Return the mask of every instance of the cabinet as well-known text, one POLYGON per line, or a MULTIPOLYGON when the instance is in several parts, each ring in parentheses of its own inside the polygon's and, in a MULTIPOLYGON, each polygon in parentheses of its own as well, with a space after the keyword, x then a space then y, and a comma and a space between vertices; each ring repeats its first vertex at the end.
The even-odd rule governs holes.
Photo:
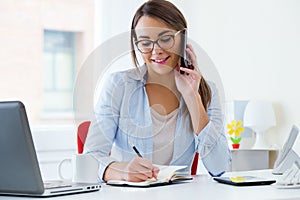
POLYGON ((231 150, 232 152, 232 162, 230 167, 228 171, 242 171, 255 170, 268 169, 272 169, 278 154, 278 150, 272 149, 238 149, 236 150, 231 150))

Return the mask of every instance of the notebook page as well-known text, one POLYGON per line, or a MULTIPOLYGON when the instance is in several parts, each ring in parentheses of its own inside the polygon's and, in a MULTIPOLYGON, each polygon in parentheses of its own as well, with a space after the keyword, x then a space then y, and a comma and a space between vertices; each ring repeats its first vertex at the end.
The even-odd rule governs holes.
POLYGON ((188 166, 175 166, 159 165, 154 165, 160 169, 160 171, 159 171, 157 179, 160 180, 170 180, 174 174, 177 170, 186 168, 188 166))

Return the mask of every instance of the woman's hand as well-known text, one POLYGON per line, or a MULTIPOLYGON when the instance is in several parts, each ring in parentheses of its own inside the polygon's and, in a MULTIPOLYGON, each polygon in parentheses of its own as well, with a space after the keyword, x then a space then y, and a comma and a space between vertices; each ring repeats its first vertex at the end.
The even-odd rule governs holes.
POLYGON ((146 180, 150 178, 157 178, 157 175, 159 171, 159 169, 153 165, 151 161, 147 159, 139 157, 135 157, 132 161, 128 163, 127 168, 127 177, 124 178, 129 181, 138 182, 146 180))
POLYGON ((197 136, 209 122, 209 118, 203 105, 200 94, 198 92, 202 76, 198 68, 198 66, 195 53, 191 45, 187 45, 187 54, 190 59, 190 64, 194 66, 194 69, 180 68, 175 71, 175 80, 177 88, 181 94, 184 99, 190 114, 192 122, 194 132, 197 136), (180 74, 179 69, 185 72, 184 74, 180 74))
POLYGON ((189 58, 189 64, 193 65, 195 69, 190 69, 181 67, 176 69, 175 72, 175 80, 177 88, 179 91, 183 96, 188 95, 199 95, 198 91, 200 83, 202 76, 198 69, 198 65, 197 63, 196 56, 192 47, 189 43, 186 48, 187 54, 189 58), (185 72, 184 74, 180 74, 179 70, 181 70, 185 72))
POLYGON ((157 178, 157 175, 159 171, 159 169, 153 165, 151 161, 145 158, 137 157, 134 158, 134 159, 129 162, 115 162, 109 165, 105 172, 104 176, 104 180, 106 181, 111 180, 122 180, 134 182, 139 182, 144 181, 150 178, 157 178))

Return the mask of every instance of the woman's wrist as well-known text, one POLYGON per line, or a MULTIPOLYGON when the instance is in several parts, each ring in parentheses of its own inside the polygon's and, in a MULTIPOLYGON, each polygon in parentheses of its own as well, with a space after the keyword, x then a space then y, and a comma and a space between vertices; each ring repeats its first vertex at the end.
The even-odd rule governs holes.
POLYGON ((191 116, 194 132, 198 135, 204 127, 208 124, 209 120, 205 109, 202 102, 200 94, 198 92, 196 93, 186 93, 186 96, 183 97, 185 101, 188 108, 189 112, 191 116))
POLYGON ((111 162, 113 163, 109 164, 104 173, 103 178, 104 181, 113 180, 125 180, 125 178, 127 163, 125 162, 111 162))
POLYGON ((184 99, 187 105, 188 104, 202 104, 201 96, 200 95, 198 91, 190 90, 186 90, 181 93, 181 94, 184 99))

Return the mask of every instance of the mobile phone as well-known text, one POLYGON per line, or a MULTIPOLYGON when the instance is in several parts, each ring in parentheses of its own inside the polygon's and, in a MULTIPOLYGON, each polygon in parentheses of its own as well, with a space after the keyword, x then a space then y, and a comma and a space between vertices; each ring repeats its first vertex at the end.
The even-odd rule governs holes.
MULTIPOLYGON (((181 48, 182 51, 180 55, 181 56, 180 61, 180 67, 191 68, 190 64, 189 66, 188 63, 186 50, 187 40, 187 30, 183 30, 182 32, 181 39, 182 43, 181 48)), ((183 74, 184 74, 184 71, 180 70, 180 73, 183 74)))

